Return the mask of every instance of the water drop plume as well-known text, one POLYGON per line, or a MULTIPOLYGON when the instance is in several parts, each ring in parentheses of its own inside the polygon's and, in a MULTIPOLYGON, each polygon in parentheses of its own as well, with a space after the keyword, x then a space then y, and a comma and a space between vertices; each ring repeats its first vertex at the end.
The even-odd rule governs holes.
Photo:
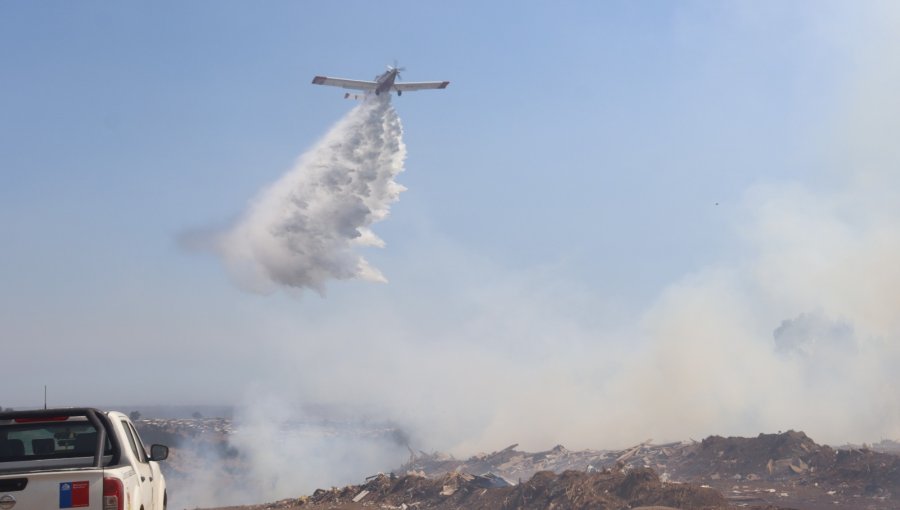
POLYGON ((371 225, 387 217, 391 205, 405 188, 393 180, 402 171, 406 152, 402 139, 402 125, 388 98, 372 97, 355 107, 313 147, 300 157, 292 169, 257 197, 237 224, 219 238, 218 248, 229 270, 241 287, 258 292, 270 292, 280 287, 311 289, 323 294, 328 280, 359 279, 385 283, 385 277, 367 262, 357 250, 363 246, 383 246, 383 242, 370 229, 371 225))

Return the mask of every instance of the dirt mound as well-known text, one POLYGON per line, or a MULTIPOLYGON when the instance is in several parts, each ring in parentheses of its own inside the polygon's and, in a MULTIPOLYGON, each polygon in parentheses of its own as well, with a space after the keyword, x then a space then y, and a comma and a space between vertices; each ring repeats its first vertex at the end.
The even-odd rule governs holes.
POLYGON ((675 484, 661 483, 656 473, 650 469, 638 469, 626 473, 624 480, 617 486, 616 495, 634 505, 643 506, 668 506, 686 509, 691 508, 718 508, 725 505, 725 500, 721 494, 714 490, 690 484, 675 484))
POLYGON ((824 462, 833 455, 833 451, 828 447, 819 446, 803 432, 789 431, 784 433, 772 434, 761 434, 754 438, 711 436, 705 439, 697 446, 687 450, 675 467, 679 479, 689 479, 709 477, 714 479, 718 477, 743 478, 747 476, 768 478, 802 474, 808 472, 815 463, 824 462))
POLYGON ((791 481, 797 484, 820 484, 841 493, 873 497, 890 498, 900 493, 900 455, 878 452, 865 448, 845 450, 836 450, 831 447, 817 444, 802 432, 789 431, 777 434, 761 434, 755 438, 728 437, 712 436, 705 439, 696 447, 687 451, 674 465, 669 466, 678 478, 695 481, 704 480, 752 480, 791 481))
POLYGON ((638 507, 654 506, 673 507, 688 510, 714 510, 728 508, 726 500, 715 490, 688 484, 673 484, 661 482, 655 472, 649 469, 638 469, 627 472, 616 470, 591 473, 568 471, 558 474, 547 471, 537 473, 529 480, 516 486, 496 487, 488 478, 456 473, 448 474, 434 480, 414 475, 400 477, 380 475, 359 486, 349 486, 342 489, 318 490, 301 506, 324 508, 351 502, 398 508, 439 509, 465 508, 475 510, 540 510, 551 508, 558 510, 595 509, 623 510, 638 507))

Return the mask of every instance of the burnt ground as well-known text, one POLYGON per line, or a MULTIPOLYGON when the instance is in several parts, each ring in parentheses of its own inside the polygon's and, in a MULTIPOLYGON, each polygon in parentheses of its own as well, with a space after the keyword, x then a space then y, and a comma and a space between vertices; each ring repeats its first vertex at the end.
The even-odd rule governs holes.
POLYGON ((275 509, 347 509, 360 508, 409 509, 559 509, 630 509, 642 507, 664 507, 684 509, 722 509, 726 508, 820 510, 829 509, 870 510, 900 510, 900 456, 863 447, 837 450, 814 442, 802 432, 790 431, 777 434, 762 434, 753 438, 712 436, 700 441, 655 445, 644 443, 622 451, 570 451, 560 446, 544 452, 531 453, 515 450, 516 444, 500 451, 460 460, 440 454, 412 454, 408 463, 389 475, 372 476, 360 485, 318 490, 308 496, 261 505, 231 508, 244 510, 275 509))

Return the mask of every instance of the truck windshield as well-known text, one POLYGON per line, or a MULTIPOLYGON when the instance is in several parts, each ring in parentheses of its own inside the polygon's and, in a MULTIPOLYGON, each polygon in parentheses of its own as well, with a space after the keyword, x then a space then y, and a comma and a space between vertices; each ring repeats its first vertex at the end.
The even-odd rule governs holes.
MULTIPOLYGON (((0 462, 4 462, 81 457, 92 457, 95 453, 98 439, 95 427, 86 420, 68 420, 63 421, 18 423, 14 421, 0 422, 0 462)), ((107 436, 104 455, 112 454, 112 446, 107 436)))

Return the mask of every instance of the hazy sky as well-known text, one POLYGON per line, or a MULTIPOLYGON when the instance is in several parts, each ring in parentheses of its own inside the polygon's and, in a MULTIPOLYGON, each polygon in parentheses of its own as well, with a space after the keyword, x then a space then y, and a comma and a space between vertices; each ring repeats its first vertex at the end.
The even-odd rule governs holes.
POLYGON ((900 437, 896 396, 898 247, 896 49, 899 18, 894 4, 873 2, 233 2, 6 2, 0 3, 0 337, 3 346, 0 406, 38 406, 47 383, 52 405, 244 403, 257 392, 276 392, 285 402, 332 402, 405 423, 438 447, 501 447, 518 440, 530 446, 609 446, 589 432, 618 429, 627 419, 639 424, 609 441, 724 433, 748 433, 820 426, 818 438, 900 437), (374 231, 387 245, 362 251, 390 282, 330 281, 325 297, 309 292, 246 293, 233 284, 217 257, 185 251, 177 241, 186 232, 224 228, 355 105, 338 89, 310 85, 315 74, 370 80, 396 59, 405 67, 404 81, 451 80, 447 90, 414 92, 392 100, 403 124, 408 157, 398 181, 408 189, 374 231), (850 331, 858 362, 842 373, 827 360, 776 353, 773 330, 800 316, 822 321, 810 345, 826 345, 827 331, 850 331), (658 419, 687 412, 693 419, 673 428, 658 419))

